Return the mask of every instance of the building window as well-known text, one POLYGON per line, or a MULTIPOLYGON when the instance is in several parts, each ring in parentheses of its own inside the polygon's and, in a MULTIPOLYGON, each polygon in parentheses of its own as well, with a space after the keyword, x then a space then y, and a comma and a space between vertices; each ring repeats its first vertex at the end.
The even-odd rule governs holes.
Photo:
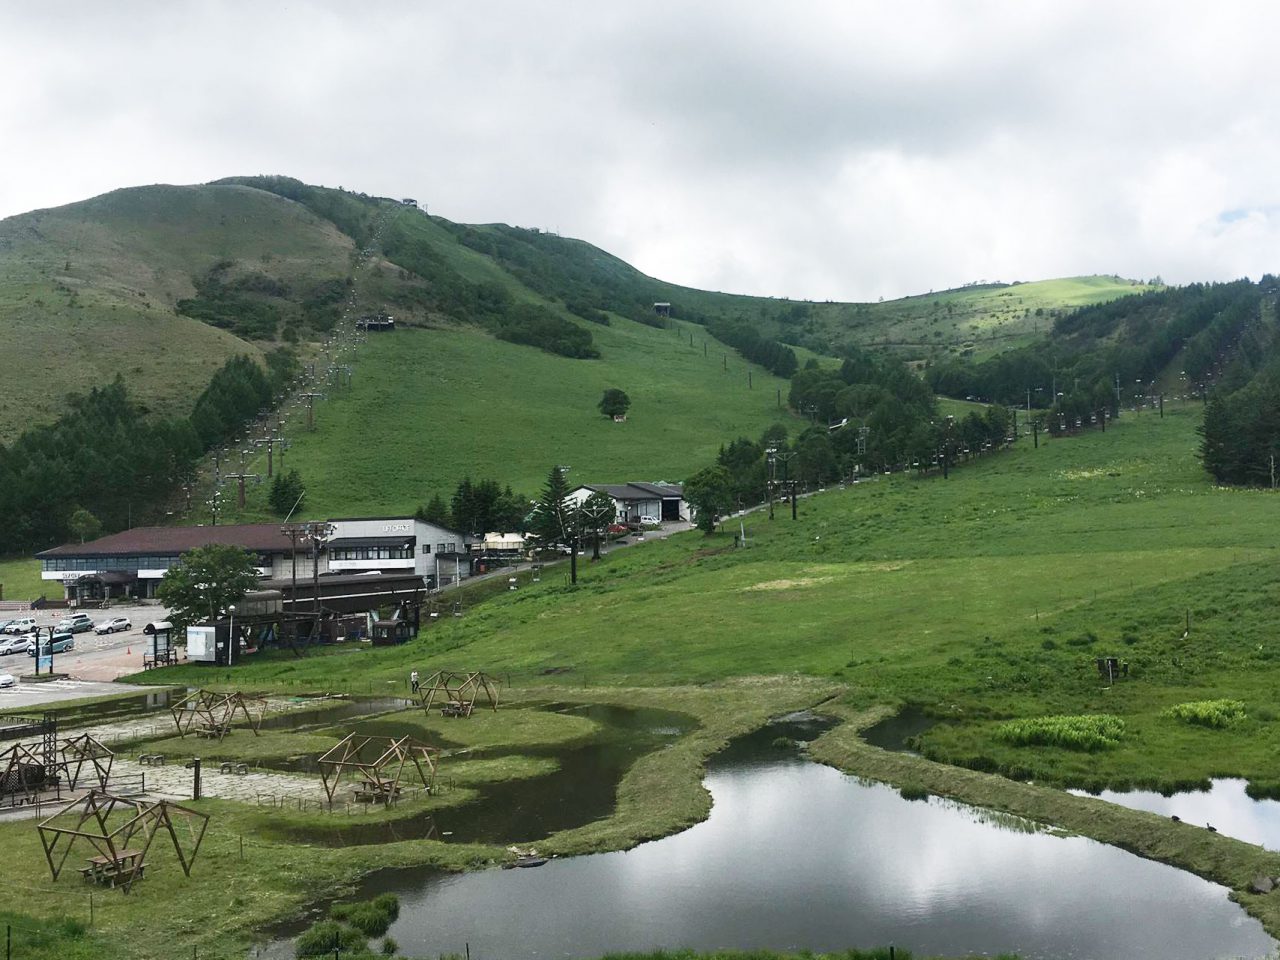
POLYGON ((430 544, 422 544, 422 555, 430 555, 431 551, 431 547, 430 544))
POLYGON ((438 543, 436 547, 438 553, 444 553, 448 552, 447 548, 449 544, 443 543, 438 543))

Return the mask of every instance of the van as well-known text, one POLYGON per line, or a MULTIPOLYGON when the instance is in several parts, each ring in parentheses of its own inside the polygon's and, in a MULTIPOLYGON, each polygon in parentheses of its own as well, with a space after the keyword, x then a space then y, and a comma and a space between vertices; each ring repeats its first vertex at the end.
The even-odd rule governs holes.
MULTIPOLYGON (((54 633, 52 640, 52 652, 56 654, 74 650, 74 636, 68 632, 54 633)), ((48 640, 40 640, 38 649, 40 656, 50 656, 50 644, 48 640)), ((37 657, 37 647, 33 644, 27 655, 37 657)))

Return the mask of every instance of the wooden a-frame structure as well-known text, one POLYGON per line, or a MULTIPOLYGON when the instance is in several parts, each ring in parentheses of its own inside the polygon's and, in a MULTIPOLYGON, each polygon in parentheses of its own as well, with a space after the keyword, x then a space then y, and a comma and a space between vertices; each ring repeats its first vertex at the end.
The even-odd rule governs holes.
POLYGON ((496 711, 498 706, 498 679, 481 671, 475 671, 466 673, 442 670, 435 673, 419 686, 419 703, 428 714, 434 703, 439 702, 443 716, 469 717, 481 692, 485 694, 492 710, 496 711))
POLYGON ((72 790, 77 789, 86 763, 90 765, 99 790, 104 791, 108 789, 110 774, 115 755, 113 751, 86 732, 78 736, 64 739, 59 749, 59 759, 56 766, 65 779, 66 785, 72 790))
POLYGON ((179 734, 183 738, 194 730, 198 736, 208 736, 221 742, 230 730, 232 721, 237 711, 242 714, 250 729, 257 735, 266 711, 266 701, 261 698, 247 696, 240 692, 226 694, 200 689, 189 694, 172 705, 170 710, 179 734))
POLYGON ((14 805, 34 802, 42 790, 59 788, 60 783, 52 766, 42 752, 38 752, 37 745, 15 743, 0 752, 0 802, 7 802, 14 805))
POLYGON ((368 736, 351 733, 318 759, 323 786, 331 804, 341 780, 348 774, 358 781, 356 789, 358 799, 389 803, 397 799, 406 770, 412 769, 423 787, 429 792, 433 789, 440 753, 439 749, 420 742, 411 737, 395 738, 368 736))
POLYGON ((145 858, 156 836, 162 831, 167 831, 184 874, 188 876, 201 844, 209 819, 208 815, 178 804, 163 800, 152 802, 122 798, 97 790, 92 790, 82 798, 71 803, 38 825, 42 845, 53 879, 57 879, 77 839, 84 839, 92 846, 109 875, 113 885, 121 884, 126 894, 145 868, 145 858), (189 848, 185 850, 174 825, 175 818, 185 826, 189 848), (124 818, 113 828, 109 822, 117 810, 124 818), (136 849, 130 846, 136 836, 143 840, 136 849))

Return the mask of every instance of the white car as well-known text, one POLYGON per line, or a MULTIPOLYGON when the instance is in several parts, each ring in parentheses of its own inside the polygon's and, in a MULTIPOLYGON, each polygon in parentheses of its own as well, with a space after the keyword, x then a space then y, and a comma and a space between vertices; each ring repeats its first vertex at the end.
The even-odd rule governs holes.
POLYGON ((15 687, 17 683, 16 678, 10 674, 0 674, 0 688, 8 688, 15 687))
POLYGON ((29 617, 17 619, 12 621, 4 628, 4 632, 8 634, 23 634, 28 633, 35 629, 37 625, 35 618, 29 617))
POLYGON ((649 515, 639 516, 639 522, 643 525, 660 525, 661 521, 660 518, 649 515))
POLYGON ((0 655, 6 655, 28 653, 34 646, 35 641, 33 635, 26 635, 19 637, 6 637, 0 641, 0 655))
POLYGON ((116 617, 98 624, 94 628, 95 633, 100 635, 109 634, 119 631, 126 631, 132 628, 130 620, 124 617, 116 617))

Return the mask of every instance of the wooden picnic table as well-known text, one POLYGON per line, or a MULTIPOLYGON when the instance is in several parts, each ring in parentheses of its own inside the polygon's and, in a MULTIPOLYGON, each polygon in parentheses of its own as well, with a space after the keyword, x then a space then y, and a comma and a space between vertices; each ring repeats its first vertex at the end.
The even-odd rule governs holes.
POLYGON ((88 865, 80 871, 85 879, 114 887, 118 881, 132 874, 136 868, 138 877, 142 877, 146 865, 139 862, 143 852, 136 850, 126 850, 120 852, 114 859, 104 854, 86 859, 88 865))

